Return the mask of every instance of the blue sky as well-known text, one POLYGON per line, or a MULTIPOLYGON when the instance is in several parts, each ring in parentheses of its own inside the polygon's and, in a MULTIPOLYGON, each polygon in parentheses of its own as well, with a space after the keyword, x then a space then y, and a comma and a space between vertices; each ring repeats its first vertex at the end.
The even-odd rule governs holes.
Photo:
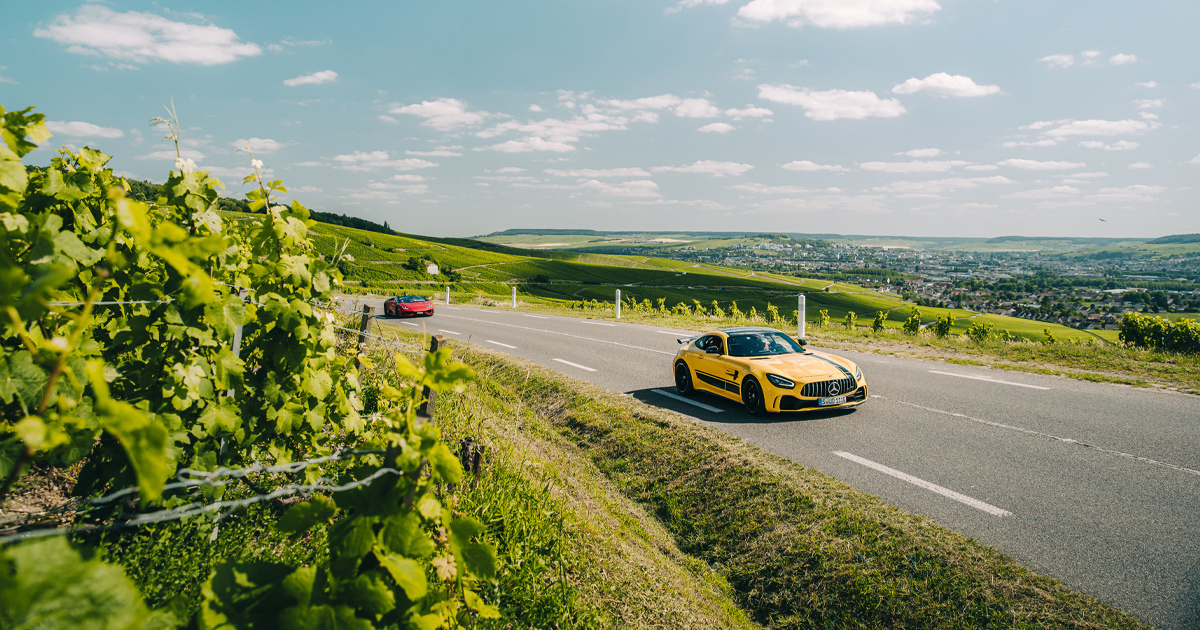
POLYGON ((457 2, 262 3, 44 2, 8 6, 0 27, 0 103, 10 110, 36 104, 57 136, 26 159, 43 165, 59 145, 92 146, 115 156, 112 167, 133 177, 162 182, 174 164, 174 149, 149 122, 173 98, 183 125, 184 156, 220 176, 236 196, 249 165, 245 144, 309 207, 389 222, 394 228, 421 234, 463 236, 516 227, 669 230, 728 230, 958 236, 1038 235, 1151 236, 1200 231, 1200 128, 1199 3, 1180 1, 751 0, 599 1, 525 0, 519 3, 457 2))

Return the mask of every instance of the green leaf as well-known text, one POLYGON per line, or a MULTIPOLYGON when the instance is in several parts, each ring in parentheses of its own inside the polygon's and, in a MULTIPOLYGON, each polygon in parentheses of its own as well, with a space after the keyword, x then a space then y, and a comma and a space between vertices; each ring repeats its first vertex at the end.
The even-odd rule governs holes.
POLYGON ((145 413, 125 403, 110 400, 98 401, 96 407, 101 425, 108 432, 116 437, 125 451, 136 473, 140 498, 143 502, 159 500, 166 479, 170 474, 167 457, 168 432, 161 426, 153 423, 145 413))
POLYGON ((476 610, 479 614, 480 618, 487 619, 500 619, 501 615, 497 607, 484 603, 482 599, 475 593, 468 589, 463 592, 465 602, 469 608, 476 610))
POLYGON ((422 529, 420 519, 415 513, 408 512, 402 516, 394 516, 387 519, 380 534, 380 540, 389 549, 398 554, 413 558, 425 558, 430 556, 436 548, 430 536, 422 529))
POLYGON ((43 390, 48 382, 48 375, 38 366, 34 364, 30 352, 20 351, 7 358, 7 369, 0 376, 0 399, 6 403, 11 402, 14 395, 18 397, 23 407, 27 411, 36 407, 40 402, 43 390))
POLYGON ((362 559, 372 548, 374 544, 374 533, 372 529, 372 519, 364 517, 355 517, 341 520, 334 525, 329 534, 329 548, 331 569, 334 575, 343 578, 353 575, 362 559))
POLYGON ((418 601, 426 596, 428 586, 424 570, 421 564, 411 559, 392 554, 380 553, 376 551, 376 556, 381 566, 385 568, 395 581, 404 591, 410 601, 418 601))
POLYGON ((0 161, 0 186, 21 193, 25 191, 28 181, 28 177, 24 165, 16 161, 6 161, 0 161))
POLYGON ((276 627, 279 611, 298 602, 283 584, 295 569, 282 564, 266 563, 244 563, 228 562, 218 566, 210 578, 203 586, 204 603, 199 615, 200 625, 205 628, 269 628, 276 627))
POLYGON ((335 607, 326 605, 319 606, 296 607, 285 610, 280 614, 278 623, 265 626, 267 628, 278 628, 290 630, 374 630, 373 626, 368 620, 357 618, 353 609, 346 606, 335 607))
POLYGON ((490 580, 495 577, 497 562, 496 549, 491 545, 480 543, 472 543, 471 539, 481 535, 486 531, 484 526, 477 520, 469 516, 456 519, 451 523, 450 545, 460 565, 466 567, 467 571, 481 579, 490 580))
POLYGON ((381 574, 375 570, 357 576, 351 583, 339 585, 339 591, 343 600, 358 610, 372 616, 381 616, 396 608, 396 596, 381 574))
POLYGON ((443 442, 438 442, 430 451, 427 456, 431 466, 443 480, 449 483, 458 483, 461 479, 463 473, 461 464, 457 457, 452 454, 443 442))
POLYGON ((151 616, 135 585, 118 565, 105 563, 95 559, 85 559, 61 537, 38 539, 4 548, 0 554, 0 620, 6 628, 69 628, 83 630, 141 630, 151 616))
POLYGON ((318 495, 309 500, 292 506, 284 513, 277 524, 277 528, 284 533, 293 534, 299 533, 307 530, 319 523, 328 521, 337 513, 337 509, 332 500, 324 496, 318 495))

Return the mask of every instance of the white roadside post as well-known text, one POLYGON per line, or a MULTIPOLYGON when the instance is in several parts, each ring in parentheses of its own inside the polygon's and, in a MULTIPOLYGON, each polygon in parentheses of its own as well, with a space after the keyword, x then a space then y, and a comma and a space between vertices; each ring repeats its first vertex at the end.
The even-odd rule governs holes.
POLYGON ((799 294, 798 299, 798 337, 803 339, 805 336, 805 322, 806 298, 804 294, 799 294))
POLYGON ((448 285, 446 288, 445 302, 446 306, 450 304, 450 288, 448 285))
POLYGON ((517 308, 517 287, 513 285, 512 290, 512 307, 513 309, 517 308))
POLYGON ((615 293, 615 318, 620 320, 621 314, 621 292, 618 288, 615 293))

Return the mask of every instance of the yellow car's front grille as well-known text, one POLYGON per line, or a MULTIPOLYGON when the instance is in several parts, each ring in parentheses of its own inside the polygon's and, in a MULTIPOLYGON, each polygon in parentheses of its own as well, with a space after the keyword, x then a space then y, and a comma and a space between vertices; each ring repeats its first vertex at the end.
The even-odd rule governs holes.
POLYGON ((833 396, 846 395, 855 391, 857 385, 855 379, 851 378, 843 378, 834 380, 818 382, 808 383, 803 386, 800 395, 804 397, 829 397, 833 396))

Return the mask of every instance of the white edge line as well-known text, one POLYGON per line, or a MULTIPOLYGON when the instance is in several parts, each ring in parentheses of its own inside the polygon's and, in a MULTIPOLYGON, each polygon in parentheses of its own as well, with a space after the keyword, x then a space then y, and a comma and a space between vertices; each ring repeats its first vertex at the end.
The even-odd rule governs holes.
POLYGON ((1012 513, 984 502, 899 471, 886 466, 846 452, 837 451, 833 454, 896 478, 975 508, 998 517, 1012 516, 1012 513))
POLYGON ((520 329, 562 336, 623 347, 670 356, 674 356, 677 353, 617 342, 609 340, 599 339, 557 331, 533 328, 509 323, 478 319, 452 315, 446 315, 447 318, 457 319, 520 329))
POLYGON ((1052 388, 1007 381, 979 376, 953 373, 935 370, 930 370, 929 373, 983 381, 1041 390, 1049 390, 1052 388))
POLYGON ((532 318, 543 319, 550 319, 548 318, 550 317, 527 314, 523 314, 523 316, 532 318))
POLYGON ((409 322, 401 322, 402 324, 407 325, 414 327, 418 327, 419 329, 419 325, 415 323, 409 322))
POLYGON ((596 372, 596 369, 585 366, 561 359, 555 357, 553 360, 573 367, 585 370, 591 372, 596 372))
POLYGON ((691 333, 676 332, 659 330, 660 331, 655 331, 662 334, 666 334, 678 337, 685 337, 690 335, 691 333))
POLYGON ((486 342, 492 344, 503 347, 511 349, 516 349, 516 346, 511 345, 499 342, 492 340, 486 340, 486 342))
POLYGON ((588 320, 581 320, 581 322, 595 325, 610 326, 610 327, 615 326, 615 324, 588 320))
POLYGON ((443 329, 439 329, 439 332, 441 332, 454 335, 460 335, 461 333, 454 331, 443 329))
POLYGON ((724 410, 702 403, 695 401, 674 393, 659 389, 651 389, 652 392, 659 394, 678 401, 692 405, 713 413, 723 413, 724 410))

